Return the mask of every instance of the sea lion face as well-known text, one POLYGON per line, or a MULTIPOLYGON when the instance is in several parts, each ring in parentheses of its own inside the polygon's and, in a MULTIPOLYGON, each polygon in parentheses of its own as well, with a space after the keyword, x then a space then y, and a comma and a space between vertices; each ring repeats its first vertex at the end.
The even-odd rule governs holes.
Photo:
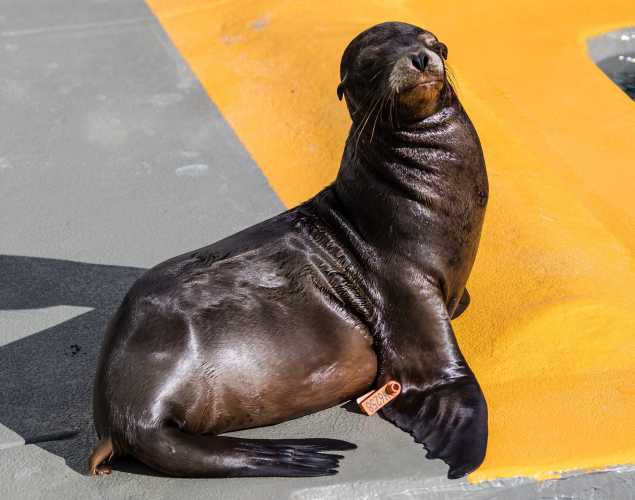
POLYGON ((394 124, 396 120, 401 124, 420 120, 436 112, 443 106, 445 91, 448 87, 444 61, 447 57, 447 47, 430 32, 409 24, 397 22, 388 22, 371 27, 353 39, 343 54, 340 70, 341 82, 337 90, 340 100, 345 95, 347 105, 354 123, 358 123, 377 113, 394 124))

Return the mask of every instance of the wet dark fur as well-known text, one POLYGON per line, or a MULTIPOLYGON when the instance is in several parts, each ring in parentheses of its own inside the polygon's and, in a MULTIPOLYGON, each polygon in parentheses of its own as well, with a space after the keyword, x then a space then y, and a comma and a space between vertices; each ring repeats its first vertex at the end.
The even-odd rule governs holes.
POLYGON ((428 457, 440 457, 450 465, 449 477, 459 477, 475 469, 483 461, 487 439, 487 408, 481 391, 457 344, 449 319, 463 311, 470 300, 464 288, 476 254, 488 191, 484 164, 478 137, 444 74, 440 86, 399 87, 431 75, 404 70, 388 81, 394 64, 408 65, 406 58, 424 47, 445 58, 448 49, 427 32, 403 23, 386 23, 367 30, 352 41, 342 58, 340 95, 346 98, 353 121, 336 182, 302 205, 205 248, 176 257, 150 270, 132 287, 109 326, 97 373, 93 405, 97 435, 111 441, 116 455, 131 454, 157 470, 176 476, 305 476, 334 474, 341 456, 322 452, 354 447, 346 442, 324 439, 262 441, 217 436, 226 431, 276 423, 338 404, 392 378, 402 383, 403 393, 382 411, 385 418, 411 434, 428 449, 428 457), (434 101, 413 105, 433 95, 434 101))

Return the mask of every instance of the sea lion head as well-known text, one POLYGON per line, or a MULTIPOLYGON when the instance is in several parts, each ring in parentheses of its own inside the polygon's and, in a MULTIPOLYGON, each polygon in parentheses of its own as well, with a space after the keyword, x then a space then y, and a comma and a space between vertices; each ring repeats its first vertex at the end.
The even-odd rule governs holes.
POLYGON ((399 22, 386 22, 372 27, 356 36, 345 49, 340 66, 340 83, 337 88, 338 98, 344 97, 354 124, 360 125, 371 117, 376 120, 375 113, 385 121, 402 124, 420 121, 438 111, 447 103, 451 88, 446 77, 445 61, 448 54, 447 47, 432 33, 413 25, 399 22))

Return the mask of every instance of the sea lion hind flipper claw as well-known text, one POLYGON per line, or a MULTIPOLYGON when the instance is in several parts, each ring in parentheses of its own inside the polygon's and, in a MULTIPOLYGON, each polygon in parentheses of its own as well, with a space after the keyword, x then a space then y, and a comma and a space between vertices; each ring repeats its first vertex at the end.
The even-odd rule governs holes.
POLYGON ((487 421, 487 404, 476 379, 472 376, 442 385, 429 391, 420 391, 411 389, 402 395, 404 404, 400 404, 399 399, 382 410, 384 417, 412 435, 417 443, 423 444, 427 451, 426 458, 440 458, 449 466, 448 479, 457 479, 472 472, 480 466, 484 459, 487 445, 488 430, 487 421))
POLYGON ((94 476, 97 475, 109 475, 112 471, 111 467, 107 465, 104 465, 104 462, 108 462, 114 457, 114 450, 112 441, 109 437, 101 440, 90 455, 88 465, 90 474, 94 476))

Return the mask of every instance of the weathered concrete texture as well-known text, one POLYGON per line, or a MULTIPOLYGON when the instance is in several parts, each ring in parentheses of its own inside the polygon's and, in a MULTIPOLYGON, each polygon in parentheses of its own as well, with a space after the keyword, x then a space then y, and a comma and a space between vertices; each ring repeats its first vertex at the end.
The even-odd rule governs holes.
MULTIPOLYGON (((92 478, 78 474, 67 467, 60 458, 35 446, 30 445, 3 451, 0 457, 0 498, 7 499, 65 498, 90 499, 96 498, 111 499, 125 498, 146 499, 162 499, 185 498, 198 499, 221 498, 241 499, 346 500, 354 498, 408 500, 412 499, 431 500, 491 500, 559 499, 580 500, 632 500, 635 496, 635 471, 623 471, 618 474, 605 472, 571 476, 560 480, 553 480, 540 483, 525 479, 510 480, 471 485, 463 481, 449 482, 440 475, 428 475, 412 471, 416 468, 390 460, 381 465, 387 472, 374 475, 379 463, 398 452, 392 445, 385 450, 380 447, 370 448, 378 454, 364 453, 369 457, 354 465, 362 451, 350 453, 343 471, 339 476, 307 480, 299 479, 232 479, 220 480, 164 478, 147 475, 147 469, 132 463, 126 464, 127 472, 115 471, 112 476, 92 478), (400 465, 405 465, 405 471, 399 471, 400 465)), ((363 431, 383 433, 383 429, 373 425, 363 431)), ((376 434, 367 438, 365 445, 378 438, 376 434)), ((283 434, 288 436, 290 428, 285 428, 283 434)), ((381 422, 367 417, 367 421, 381 422)))
POLYGON ((89 407, 97 356, 106 323, 132 283, 144 271, 138 268, 98 265, 52 259, 0 255, 0 346, 0 365, 2 369, 0 380, 0 392, 2 399, 0 406, 0 422, 31 442, 45 441, 40 445, 63 458, 71 468, 81 472, 85 470, 86 457, 95 439, 89 407), (62 440, 48 440, 49 434, 72 433, 73 438, 62 440))
POLYGON ((151 19, 143 1, 117 0, 99 0, 65 1, 51 2, 47 0, 22 0, 18 2, 10 0, 1 0, 0 5, 0 25, 2 32, 2 36, 13 35, 51 33, 74 30, 99 30, 112 24, 130 24, 151 19))
POLYGON ((0 498, 13 500, 66 498, 87 499, 103 498, 89 481, 67 467, 63 460, 33 445, 29 445, 5 450, 0 455, 0 498))
POLYGON ((141 0, 109 2, 31 2, 0 1, 0 52, 3 58, 0 73, 0 101, 4 126, 0 144, 0 218, 2 252, 97 262, 148 266, 177 253, 208 243, 283 209, 256 165, 252 162, 168 40, 141 0))
MULTIPOLYGON (((54 306, 37 309, 13 310, 3 311, 0 317, 0 346, 2 346, 29 336, 55 325, 63 323, 75 317, 90 311, 90 308, 62 306, 54 306)), ((11 294, 12 292, 6 285, 1 288, 2 292, 6 291, 11 294)))
POLYGON ((10 429, 1 424, 0 425, 0 450, 24 445, 24 439, 19 435, 10 429))

